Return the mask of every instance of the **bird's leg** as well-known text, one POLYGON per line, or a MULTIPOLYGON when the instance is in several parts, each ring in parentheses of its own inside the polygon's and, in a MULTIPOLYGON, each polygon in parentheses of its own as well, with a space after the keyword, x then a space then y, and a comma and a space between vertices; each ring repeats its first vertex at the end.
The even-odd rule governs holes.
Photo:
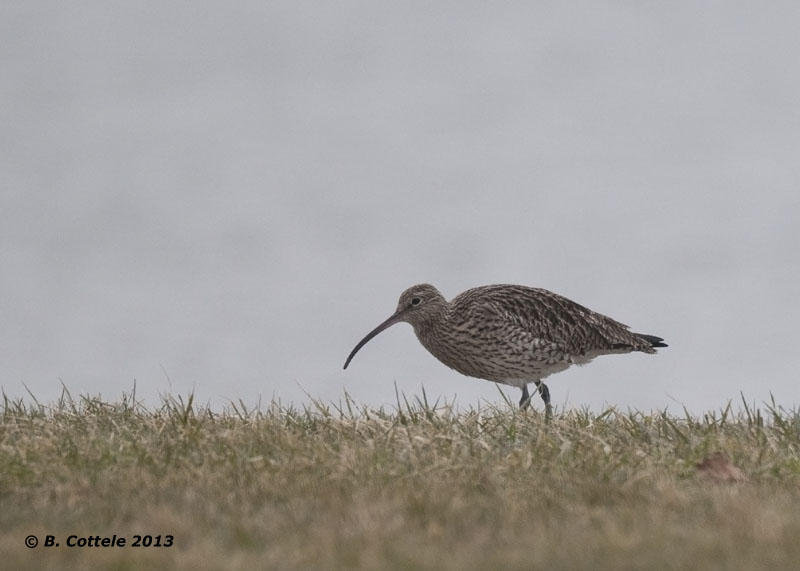
POLYGON ((545 406, 545 417, 546 421, 552 420, 552 407, 550 403, 550 393, 549 389, 546 384, 541 381, 535 381, 535 384, 544 402, 545 406))
POLYGON ((522 389, 522 397, 519 403, 521 410, 525 410, 529 407, 531 398, 529 394, 527 384, 523 384, 522 389))
POLYGON ((546 384, 541 381, 535 381, 535 384, 546 406, 550 406, 550 394, 549 389, 546 384))

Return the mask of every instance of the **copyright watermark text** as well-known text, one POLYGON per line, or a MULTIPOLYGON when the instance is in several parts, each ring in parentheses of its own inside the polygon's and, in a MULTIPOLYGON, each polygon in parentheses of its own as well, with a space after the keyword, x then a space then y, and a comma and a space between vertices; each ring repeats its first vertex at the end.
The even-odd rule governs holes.
POLYGON ((28 535, 24 541, 26 546, 32 549, 41 545, 42 547, 97 548, 115 547, 120 548, 128 547, 137 548, 145 548, 172 547, 174 543, 174 536, 170 534, 158 535, 143 535, 135 534, 128 537, 121 535, 114 534, 110 536, 90 535, 69 535, 65 538, 58 538, 54 535, 47 534, 41 538, 35 535, 28 535))

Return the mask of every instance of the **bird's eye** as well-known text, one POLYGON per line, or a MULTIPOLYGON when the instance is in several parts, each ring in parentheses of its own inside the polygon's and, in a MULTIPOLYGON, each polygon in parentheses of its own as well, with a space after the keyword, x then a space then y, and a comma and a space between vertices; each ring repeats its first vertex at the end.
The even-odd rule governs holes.
POLYGON ((416 306, 420 304, 421 303, 421 299, 418 297, 416 297, 411 300, 411 304, 412 306, 416 306))

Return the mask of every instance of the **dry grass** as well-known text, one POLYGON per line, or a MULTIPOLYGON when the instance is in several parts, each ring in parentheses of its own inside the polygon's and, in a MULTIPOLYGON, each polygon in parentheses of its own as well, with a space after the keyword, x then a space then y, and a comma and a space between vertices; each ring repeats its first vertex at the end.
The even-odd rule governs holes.
POLYGON ((549 426, 537 412, 518 412, 511 404, 456 412, 447 407, 403 400, 391 411, 358 407, 347 398, 338 406, 314 403, 306 410, 272 403, 264 410, 247 410, 240 404, 220 415, 184 399, 167 397, 158 410, 146 410, 129 394, 114 404, 87 397, 74 400, 66 394, 52 406, 6 400, 0 415, 0 566, 17 570, 80 568, 133 569, 540 569, 797 569, 800 552, 800 413, 774 405, 724 410, 697 418, 608 410, 598 415, 582 411, 557 412, 549 426), (63 545, 69 534, 92 535, 174 535, 174 547, 68 548, 63 545), (730 482, 698 473, 698 462, 724 462, 715 452, 721 452, 747 476, 730 482), (28 534, 57 536, 61 547, 26 549, 23 541, 28 534))

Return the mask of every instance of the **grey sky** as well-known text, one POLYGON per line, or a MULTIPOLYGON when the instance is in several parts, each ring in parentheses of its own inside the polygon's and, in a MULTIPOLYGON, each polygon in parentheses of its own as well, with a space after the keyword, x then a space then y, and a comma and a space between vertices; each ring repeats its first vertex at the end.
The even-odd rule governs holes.
POLYGON ((366 345, 346 372, 341 365, 356 341, 391 313, 402 290, 416 282, 432 282, 449 298, 470 287, 492 283, 518 283, 551 289, 645 332, 663 336, 671 346, 655 355, 610 356, 549 379, 554 404, 705 410, 720 407, 743 391, 751 401, 775 397, 787 407, 798 405, 796 362, 800 225, 800 10, 795 3, 661 3, 305 2, 178 3, 89 1, 76 6, 57 2, 4 3, 0 9, 0 346, 2 391, 23 397, 26 385, 43 402, 60 394, 60 378, 73 394, 93 393, 113 399, 136 383, 139 396, 155 404, 159 393, 188 393, 219 407, 229 401, 280 398, 285 402, 338 400, 344 389, 369 405, 394 402, 394 383, 409 396, 425 392, 467 405, 501 400, 495 385, 451 372, 420 348, 409 326, 398 325, 366 345))

